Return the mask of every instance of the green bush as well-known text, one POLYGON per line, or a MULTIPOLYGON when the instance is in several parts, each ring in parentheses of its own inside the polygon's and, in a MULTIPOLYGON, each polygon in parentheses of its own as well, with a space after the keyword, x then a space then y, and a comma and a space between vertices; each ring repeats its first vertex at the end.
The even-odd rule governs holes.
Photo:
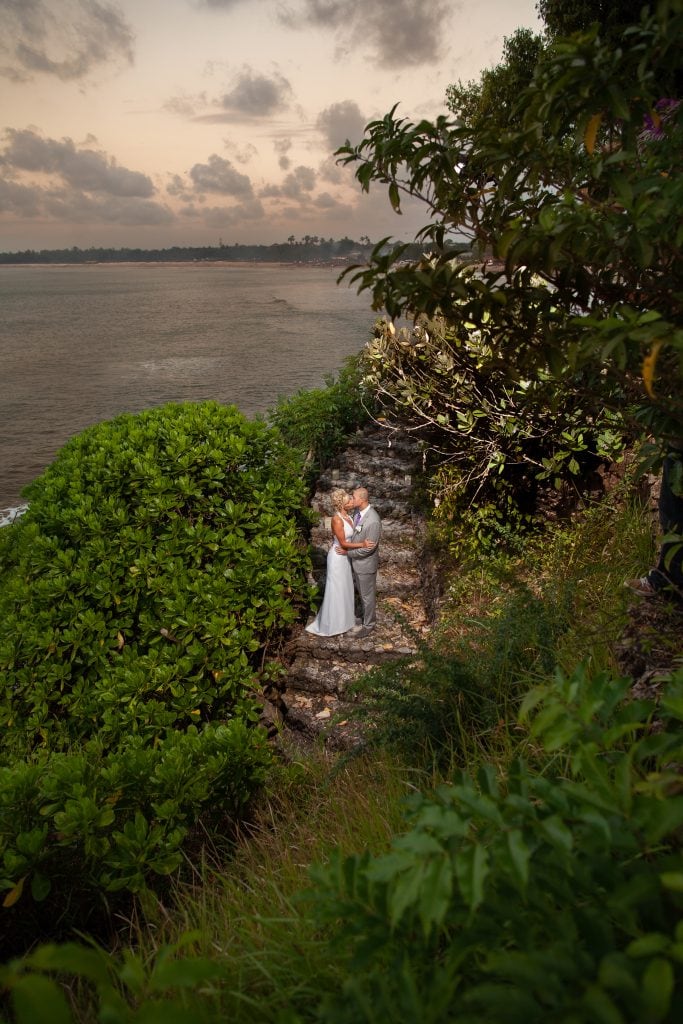
POLYGON ((396 839, 387 855, 341 857, 316 872, 318 921, 334 931, 334 955, 342 959, 348 979, 342 989, 324 998, 316 1019, 334 1024, 400 1020, 404 1024, 504 1022, 508 1024, 673 1022, 683 1014, 683 858, 680 841, 683 807, 678 769, 682 758, 683 673, 673 677, 661 701, 662 721, 657 731, 650 728, 654 702, 625 702, 630 682, 603 673, 594 680, 582 669, 526 696, 521 720, 535 709, 529 736, 546 751, 546 773, 530 772, 520 760, 501 781, 489 767, 481 770, 477 781, 462 772, 432 795, 415 795, 406 833, 396 839))
POLYGON ((308 555, 301 528, 309 516, 300 468, 275 430, 260 422, 249 422, 234 408, 207 403, 169 406, 99 424, 69 442, 43 476, 25 491, 31 505, 22 520, 0 532, 0 719, 4 727, 0 767, 0 882, 7 914, 13 911, 29 939, 31 913, 24 908, 30 890, 34 906, 49 898, 50 928, 62 914, 64 928, 84 918, 84 896, 101 890, 138 892, 180 864, 182 846, 198 820, 228 832, 263 779, 269 758, 263 736, 246 727, 258 719, 258 686, 280 670, 275 659, 286 630, 308 598, 308 555))
POLYGON ((181 865, 183 845, 199 820, 205 832, 230 831, 258 787, 265 781, 271 756, 264 733, 235 718, 226 724, 170 733, 150 747, 137 735, 121 741, 117 748, 105 750, 97 738, 70 752, 44 753, 0 769, 0 890, 4 892, 4 914, 16 937, 30 932, 45 917, 38 909, 28 910, 21 898, 30 892, 33 906, 50 898, 47 912, 54 922, 56 916, 66 914, 65 927, 76 920, 82 929, 88 917, 103 912, 105 899, 93 899, 94 893, 143 892, 156 876, 168 875, 181 865))
POLYGON ((405 422, 423 440, 433 469, 430 482, 435 524, 454 551, 492 552, 501 544, 517 546, 520 534, 542 519, 549 501, 556 504, 558 490, 566 503, 574 501, 598 466, 621 457, 628 433, 621 411, 625 398, 621 387, 604 388, 599 405, 591 395, 592 375, 565 370, 559 379, 542 370, 516 365, 509 359, 510 337, 472 324, 453 324, 444 318, 419 316, 412 330, 378 320, 374 338, 365 349, 363 383, 388 421, 405 422))
POLYGON ((162 731, 233 715, 252 715, 254 680, 307 599, 308 551, 297 527, 306 521, 305 495, 297 465, 275 433, 262 423, 249 422, 234 408, 208 403, 168 406, 95 426, 69 442, 46 473, 26 490, 31 508, 19 522, 0 534, 0 673, 0 717, 7 727, 3 756, 24 756, 35 749, 63 750, 96 734, 105 745, 115 745, 121 737, 136 733, 151 742, 162 731))
MULTIPOLYGON (((683 1010, 683 855, 680 848, 683 811, 679 769, 682 757, 683 673, 672 676, 659 702, 628 700, 630 681, 602 673, 593 678, 584 667, 528 694, 519 719, 531 742, 545 752, 545 770, 532 772, 518 759, 502 778, 486 765, 474 779, 463 771, 431 793, 411 797, 405 829, 384 854, 337 855, 316 870, 308 904, 328 954, 345 980, 337 990, 327 980, 316 1005, 308 988, 303 999, 292 976, 290 1010, 274 1018, 292 1024, 313 1020, 330 1024, 396 1021, 405 1024, 675 1024, 683 1010)), ((55 973, 87 980, 95 987, 101 1018, 115 1022, 160 1021, 159 1003, 178 1020, 221 1020, 220 985, 225 973, 218 963, 166 947, 148 964, 130 952, 122 960, 68 946, 42 948, 0 970, 0 983, 11 993, 17 1024, 47 1021, 50 992, 60 1001, 55 973)), ((253 1000, 251 1010, 258 1018, 260 1004, 253 1000)), ((73 1019, 64 1005, 63 1021, 73 1019)), ((309 966, 300 959, 302 977, 309 966)))
POLYGON ((298 391, 295 395, 280 400, 275 408, 269 411, 269 419, 306 468, 308 480, 313 480, 325 463, 344 446, 348 434, 364 424, 372 413, 373 401, 371 394, 363 384, 362 357, 350 357, 336 376, 327 376, 325 388, 298 391))

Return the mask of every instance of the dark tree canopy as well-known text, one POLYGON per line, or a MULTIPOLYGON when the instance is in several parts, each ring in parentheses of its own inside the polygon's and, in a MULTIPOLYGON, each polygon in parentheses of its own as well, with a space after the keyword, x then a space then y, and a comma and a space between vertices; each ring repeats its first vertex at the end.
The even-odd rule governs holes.
POLYGON ((637 23, 644 5, 643 0, 584 0, 538 0, 536 7, 550 37, 567 36, 575 32, 585 30, 597 23, 603 36, 608 37, 617 37, 627 25, 637 23))

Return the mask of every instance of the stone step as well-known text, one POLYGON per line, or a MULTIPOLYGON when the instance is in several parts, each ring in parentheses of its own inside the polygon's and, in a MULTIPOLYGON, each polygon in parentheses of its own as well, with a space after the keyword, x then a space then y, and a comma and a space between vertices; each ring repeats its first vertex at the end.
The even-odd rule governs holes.
MULTIPOLYGON (((421 591, 417 591, 403 596, 385 593, 378 595, 377 624, 370 637, 359 639, 351 632, 331 637, 323 637, 308 633, 302 628, 290 642, 289 649, 292 654, 308 651, 311 657, 324 660, 333 657, 355 656, 360 651, 375 649, 383 651, 396 651, 402 656, 413 651, 428 628, 429 619, 421 591)), ((352 657, 354 661, 360 660, 352 657)))
POLYGON ((348 750, 362 745, 363 739, 362 724, 352 716, 358 704, 348 701, 344 701, 333 695, 291 693, 284 718, 287 732, 279 734, 279 741, 287 755, 291 756, 292 746, 296 749, 300 744, 306 749, 322 740, 327 750, 348 750))
POLYGON ((328 494, 337 487, 350 492, 359 486, 365 486, 369 493, 371 504, 375 505, 379 498, 392 496, 400 496, 407 501, 406 494, 411 484, 411 478, 404 475, 397 477, 372 475, 366 472, 360 480, 357 474, 348 474, 340 472, 336 473, 322 474, 318 481, 316 493, 328 494))
POLYGON ((379 429, 368 433, 365 432, 349 435, 347 449, 364 451, 369 454, 382 453, 388 453, 405 457, 422 457, 419 448, 419 440, 403 432, 393 433, 385 429, 379 429))
POLYGON ((341 472, 347 474, 376 475, 413 476, 421 467, 421 458, 387 454, 368 455, 365 451, 347 450, 333 461, 328 471, 330 473, 341 472))
POLYGON ((377 586, 377 627, 364 638, 350 632, 336 637, 318 637, 299 626, 287 645, 288 663, 283 695, 285 731, 297 736, 296 743, 307 743, 322 739, 328 748, 344 749, 362 742, 362 728, 353 717, 352 683, 378 666, 403 658, 419 656, 420 645, 430 628, 425 584, 429 571, 429 560, 425 557, 426 524, 424 515, 416 510, 411 494, 415 476, 422 468, 422 453, 416 440, 404 434, 379 428, 352 435, 345 450, 320 477, 311 505, 320 517, 309 533, 314 571, 309 580, 318 583, 322 597, 327 555, 331 541, 329 492, 335 488, 368 487, 371 503, 382 519, 383 530, 377 586))
POLYGON ((377 666, 414 653, 414 649, 405 644, 400 648, 388 646, 382 648, 362 640, 357 642, 357 649, 351 649, 344 652, 327 651, 328 657, 313 657, 311 649, 304 647, 289 668, 284 698, 286 705, 289 695, 294 692, 310 694, 328 694, 340 697, 348 696, 349 687, 351 683, 377 666))

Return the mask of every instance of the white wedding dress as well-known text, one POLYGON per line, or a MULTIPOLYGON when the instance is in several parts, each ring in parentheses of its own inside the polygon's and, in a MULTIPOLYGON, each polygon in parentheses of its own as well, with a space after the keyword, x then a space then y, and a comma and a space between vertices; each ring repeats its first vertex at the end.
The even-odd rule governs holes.
MULTIPOLYGON (((346 632, 355 625, 354 604, 354 588, 351 564, 349 558, 335 551, 336 540, 334 537, 327 556, 327 572, 323 602, 317 616, 306 628, 308 632, 322 636, 333 636, 346 632)), ((345 540, 349 542, 353 536, 355 530, 352 524, 343 519, 345 540)))

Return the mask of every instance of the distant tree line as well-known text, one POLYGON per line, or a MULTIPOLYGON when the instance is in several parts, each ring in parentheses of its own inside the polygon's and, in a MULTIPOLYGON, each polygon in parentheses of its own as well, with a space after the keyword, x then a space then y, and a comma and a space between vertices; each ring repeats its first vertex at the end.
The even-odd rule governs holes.
MULTIPOLYGON (((291 235, 286 242, 263 245, 234 243, 200 247, 178 246, 160 249, 92 247, 85 249, 74 246, 70 248, 32 250, 0 253, 0 264, 78 264, 95 263, 150 262, 232 261, 316 263, 341 261, 347 263, 366 260, 376 245, 366 235, 357 241, 347 237, 338 240, 306 235, 298 240, 291 235)), ((410 245, 404 258, 419 258, 422 254, 422 246, 410 245)))

